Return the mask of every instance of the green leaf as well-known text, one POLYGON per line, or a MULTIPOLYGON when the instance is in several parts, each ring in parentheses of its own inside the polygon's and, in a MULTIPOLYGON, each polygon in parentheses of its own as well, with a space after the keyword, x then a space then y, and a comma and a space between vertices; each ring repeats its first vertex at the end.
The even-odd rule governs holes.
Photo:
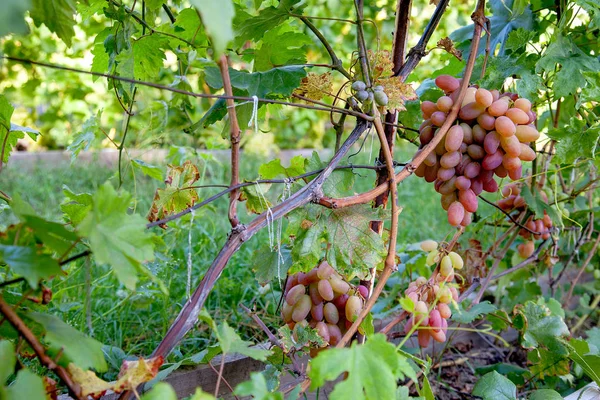
POLYGON ((232 1, 228 0, 215 1, 209 0, 191 0, 191 4, 198 8, 202 17, 202 20, 207 32, 212 40, 213 48, 215 52, 215 58, 225 51, 227 45, 234 37, 232 23, 235 13, 232 1))
POLYGON ((370 337, 375 333, 373 322, 373 316, 371 312, 369 312, 363 320, 359 326, 358 331, 359 329, 359 333, 365 336, 370 337))
POLYGON ((57 34, 59 38, 63 40, 70 48, 72 44, 71 38, 75 35, 74 26, 76 22, 74 16, 76 10, 74 4, 73 0, 54 0, 50 1, 44 0, 33 0, 33 6, 30 15, 38 28, 42 23, 48 27, 53 32, 57 34))
MULTIPOLYGON (((343 170, 335 170, 325 182, 322 187, 322 189, 325 195, 331 197, 342 197, 353 188, 355 180, 355 175, 351 169, 347 169, 343 170)), ((318 170, 326 167, 327 163, 321 161, 319 154, 314 150, 311 157, 308 161, 306 167, 308 171, 318 170)))
POLYGON ((14 111, 14 108, 8 100, 4 95, 0 94, 0 127, 5 128, 3 129, 10 132, 11 126, 11 118, 14 111))
POLYGON ((63 194, 66 196, 60 206, 61 210, 64 214, 66 220, 76 226, 84 219, 92 208, 93 204, 93 198, 91 194, 85 193, 76 194, 67 186, 63 184, 63 194))
POLYGON ((516 385, 508 379, 497 372, 493 371, 483 376, 476 384, 473 389, 472 394, 483 398, 483 400, 516 400, 516 385))
MULTIPOLYGON (((181 10, 177 16, 174 25, 173 23, 174 32, 177 36, 187 40, 197 45, 207 45, 207 39, 206 35, 201 28, 202 23, 196 9, 192 7, 181 10)), ((176 45, 181 45, 181 41, 175 41, 176 45)))
POLYGON ((300 350, 306 347, 325 347, 327 344, 314 328, 299 326, 292 331, 287 324, 278 329, 281 343, 287 353, 300 350))
POLYGON ((581 105, 587 102, 596 101, 600 98, 600 72, 583 72, 583 74, 586 84, 582 89, 576 105, 577 108, 581 107, 581 105))
POLYGON ((600 356, 598 353, 598 349, 595 349, 595 353, 592 353, 589 345, 583 339, 573 339, 568 343, 566 344, 569 351, 569 358, 579 365, 590 379, 594 380, 595 383, 600 386, 600 356))
POLYGON ((111 264, 119 280, 130 290, 134 290, 138 279, 137 274, 140 273, 152 277, 149 271, 144 267, 143 263, 154 259, 152 235, 145 229, 145 220, 140 216, 135 214, 131 215, 127 213, 131 198, 128 193, 118 194, 108 182, 101 186, 93 197, 93 208, 79 226, 80 233, 89 238, 90 246, 96 260, 99 264, 111 264))
POLYGON ((268 246, 264 246, 255 252, 252 260, 253 270, 255 273, 255 277, 260 285, 265 285, 274 279, 277 279, 283 281, 287 275, 288 270, 292 263, 290 248, 286 245, 282 245, 279 254, 276 249, 272 250, 268 246))
POLYGON ((99 13, 109 4, 104 0, 88 0, 86 4, 86 2, 79 1, 77 5, 76 4, 77 12, 82 16, 82 21, 86 21, 94 15, 99 13))
POLYGON ((133 42, 132 47, 118 54, 116 60, 119 64, 117 70, 123 76, 146 81, 152 81, 157 79, 160 71, 163 66, 163 62, 166 58, 165 53, 163 49, 168 48, 168 41, 163 37, 157 34, 145 36, 133 42))
POLYGON ((133 159, 132 164, 135 168, 140 169, 142 173, 156 180, 163 181, 163 172, 162 168, 147 163, 141 160, 137 159, 133 159))
POLYGON ((27 133, 34 140, 39 134, 39 132, 33 129, 19 126, 10 122, 14 109, 8 100, 4 95, 0 94, 0 143, 2 144, 0 150, 0 163, 7 163, 13 148, 16 146, 18 139, 24 138, 24 133, 27 133))
POLYGON ((63 255, 72 248, 74 244, 79 238, 75 233, 65 228, 64 224, 48 221, 34 215, 25 215, 20 217, 26 227, 31 229, 36 237, 48 247, 57 252, 58 254, 63 255))
POLYGON ((541 59, 537 62, 536 69, 537 72, 543 71, 551 73, 554 73, 558 63, 562 67, 556 74, 552 88, 556 97, 565 97, 571 94, 576 93, 579 88, 585 86, 586 82, 582 72, 589 71, 598 71, 600 68, 600 61, 586 54, 569 38, 559 33, 548 47, 541 59))
POLYGON ((600 138, 600 122, 588 127, 586 122, 575 117, 572 117, 569 124, 564 127, 552 129, 548 133, 549 137, 558 141, 556 147, 555 162, 562 164, 569 164, 580 158, 587 158, 594 159, 596 156, 596 152, 600 138))
POLYGON ((491 313, 497 310, 497 307, 492 304, 488 301, 484 301, 475 305, 468 310, 464 310, 462 303, 457 303, 457 305, 453 302, 450 306, 452 310, 452 320, 459 323, 464 324, 468 324, 479 318, 484 315, 491 313))
POLYGON ((2 360, 2 363, 0 363, 0 385, 1 387, 14 372, 14 369, 17 359, 16 360, 15 349, 13 343, 7 340, 2 340, 0 343, 0 360, 2 360))
POLYGON ((281 160, 277 159, 272 160, 267 163, 260 166, 258 171, 260 176, 264 179, 273 179, 277 177, 293 177, 301 175, 306 172, 305 165, 306 159, 300 155, 296 155, 290 161, 290 167, 282 167, 281 160))
POLYGON ((2 4, 2 13, 0 13, 0 37, 4 36, 10 33, 21 34, 25 34, 28 29, 25 19, 25 12, 30 9, 31 4, 31 0, 4 0, 2 4))
POLYGON ((265 33, 281 24, 289 18, 291 13, 300 14, 302 7, 294 8, 301 0, 281 0, 277 7, 270 6, 260 11, 258 15, 244 20, 235 19, 237 33, 236 38, 236 43, 240 45, 246 41, 257 41, 262 38, 265 33))
MULTIPOLYGON (((240 71, 230 68, 229 70, 232 87, 244 90, 248 92, 250 96, 256 95, 258 98, 288 96, 299 86, 302 79, 306 76, 306 72, 303 66, 287 66, 283 67, 278 67, 267 71, 250 73, 246 71, 240 71)), ((205 69, 206 79, 206 83, 214 89, 221 89, 223 85, 221 74, 217 67, 210 66, 205 69)))
POLYGON ((541 348, 535 348, 527 354, 527 360, 531 363, 530 370, 533 376, 537 376, 542 379, 547 376, 561 376, 569 374, 570 370, 569 364, 569 360, 565 354, 560 354, 541 348))
POLYGON ((41 400, 46 399, 46 390, 42 378, 25 368, 20 370, 17 374, 17 376, 13 384, 6 388, 6 400, 41 400))
POLYGON ((586 331, 586 334, 588 338, 587 341, 590 345, 594 346, 598 349, 600 350, 600 328, 596 327, 594 327, 591 329, 586 331))
POLYGON ((251 347, 253 343, 242 340, 238 334, 225 321, 217 327, 216 334, 221 348, 224 353, 230 354, 235 353, 247 356, 257 360, 264 361, 271 353, 271 351, 255 347, 251 347))
POLYGON ((311 381, 311 390, 321 387, 328 381, 336 380, 343 373, 347 371, 348 375, 346 379, 336 384, 329 396, 330 400, 351 399, 359 400, 382 399, 394 399, 396 394, 396 382, 406 376, 414 376, 414 370, 403 356, 396 352, 395 346, 387 341, 385 335, 375 334, 364 345, 358 345, 354 341, 350 348, 334 348, 321 352, 317 357, 313 359, 308 374, 311 381))
POLYGON ((503 310, 497 310, 487 315, 487 319, 491 324, 493 331, 502 331, 510 327, 510 318, 507 313, 503 310))
POLYGON ((574 3, 578 5, 584 9, 590 16, 590 23, 588 28, 591 32, 591 30, 600 28, 600 6, 596 0, 574 0, 574 3))
POLYGON ((24 277, 29 284, 31 288, 37 288, 39 281, 60 274, 62 271, 57 261, 48 254, 39 253, 38 250, 32 247, 4 245, 0 245, 0 261, 6 263, 15 273, 24 277))
POLYGON ((528 400, 563 400, 564 398, 559 393, 554 390, 550 389, 542 389, 534 391, 531 395, 530 395, 528 400))
POLYGON ((241 188, 242 195, 240 198, 240 200, 244 201, 248 212, 257 214, 261 214, 271 207, 272 207, 272 204, 266 196, 266 194, 271 187, 271 183, 260 183, 262 184, 251 185, 241 188))
POLYGON ((235 389, 235 394, 239 396, 251 396, 255 400, 283 400, 284 398, 283 393, 269 391, 266 380, 263 374, 256 372, 250 373, 250 380, 237 385, 235 389))
POLYGON ((556 210, 548 205, 542 198, 538 189, 532 192, 530 187, 526 186, 523 186, 521 195, 525 200, 527 204, 530 209, 534 214, 536 218, 540 219, 544 217, 544 211, 548 214, 553 221, 560 221, 561 217, 557 214, 556 210))
POLYGON ((160 382, 153 386, 151 390, 145 393, 141 396, 141 400, 176 400, 178 399, 175 391, 170 384, 164 382, 160 382))
POLYGON ((564 347, 561 343, 560 339, 569 334, 569 330, 563 319, 557 315, 553 315, 548 307, 542 306, 529 301, 524 305, 518 308, 519 312, 523 314, 526 319, 527 324, 523 333, 522 345, 527 348, 535 348, 541 345, 545 345, 552 351, 565 354, 564 347))
POLYGON ((306 51, 305 46, 313 43, 312 39, 304 33, 289 31, 288 27, 283 26, 269 31, 263 37, 261 46, 255 52, 254 71, 266 71, 278 66, 293 64, 306 64, 306 51))
POLYGON ((85 121, 82 127, 82 130, 74 135, 71 143, 66 149, 71 152, 71 162, 74 162, 82 150, 87 151, 95 140, 103 136, 102 135, 100 124, 102 109, 97 114, 92 116, 85 121))
POLYGON ((57 317, 49 314, 35 312, 31 312, 26 315, 34 321, 42 325, 45 331, 45 340, 51 347, 54 352, 62 351, 60 364, 68 365, 71 361, 82 369, 88 369, 92 368, 99 372, 105 372, 108 368, 104 355, 101 343, 89 337, 65 323, 57 317))
POLYGON ((199 386, 194 393, 189 399, 190 400, 216 400, 216 398, 212 395, 203 391, 199 386))
POLYGON ((522 28, 519 28, 509 33, 508 37, 505 44, 505 49, 508 51, 516 52, 516 51, 526 47, 526 45, 532 41, 536 34, 536 32, 531 30, 526 30, 522 28))

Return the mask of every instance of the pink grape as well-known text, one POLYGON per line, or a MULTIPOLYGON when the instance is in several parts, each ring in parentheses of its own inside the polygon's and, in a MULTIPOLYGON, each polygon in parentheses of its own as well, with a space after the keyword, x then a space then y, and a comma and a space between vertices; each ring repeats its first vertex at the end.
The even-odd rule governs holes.
POLYGON ((435 309, 433 310, 432 310, 429 316, 429 325, 432 329, 435 332, 439 332, 441 329, 441 316, 439 310, 435 309))
POLYGON ((442 343, 446 341, 446 334, 442 331, 441 330, 437 332, 433 332, 435 331, 430 332, 430 336, 437 342, 442 343))
POLYGON ((283 302, 282 309, 282 315, 283 319, 286 323, 292 321, 292 318, 293 306, 289 305, 287 302, 283 302))
POLYGON ((501 165, 494 170, 494 171, 498 177, 503 178, 504 178, 508 175, 508 171, 501 165))
POLYGON ((522 166, 521 166, 517 168, 518 169, 508 171, 508 174, 511 180, 517 180, 521 179, 522 175, 522 166))
POLYGON ((483 160, 481 165, 484 169, 491 170, 492 170, 496 168, 500 165, 502 164, 503 154, 504 156, 503 151, 499 150, 492 154, 487 154, 485 158, 483 160))
POLYGON ((460 202, 454 201, 449 207, 447 212, 448 214, 448 220, 449 224, 456 227, 460 225, 460 223, 464 217, 465 210, 463 206, 460 202))
POLYGON ((532 161, 536 158, 536 154, 534 150, 526 144, 524 143, 520 143, 520 151, 519 158, 523 161, 532 161))
POLYGON ((343 309, 344 308, 349 297, 350 296, 346 294, 342 294, 334 299, 332 303, 339 309, 343 309))
POLYGON ((298 281, 297 280, 297 275, 293 275, 289 276, 285 285, 284 293, 288 293, 291 288, 297 285, 298 281))
POLYGON ((461 222, 461 226, 465 227, 471 224, 472 220, 472 213, 465 211, 465 215, 462 221, 461 222))
POLYGON ((447 114, 441 111, 435 111, 431 116, 431 121, 433 125, 438 126, 442 126, 445 121, 447 117, 447 114))
POLYGON ((474 195, 478 195, 482 192, 483 188, 483 184, 480 180, 476 179, 475 180, 471 180, 471 187, 470 189, 476 194, 474 195))
POLYGON ((443 181, 446 181, 452 178, 455 174, 455 169, 453 168, 438 168, 437 178, 443 181))
POLYGON ((350 285, 346 282, 340 278, 338 278, 334 276, 333 276, 329 278, 329 282, 334 292, 341 294, 347 294, 350 289, 350 285))
POLYGON ((460 85, 459 80, 449 75, 441 75, 437 77, 436 76, 435 82, 438 87, 442 90, 447 93, 452 92, 459 88, 460 85))
POLYGON ((517 157, 512 157, 507 154, 505 155, 504 155, 502 160, 502 164, 506 169, 509 172, 517 169, 522 166, 521 165, 521 160, 517 157))
POLYGON ((457 178, 458 177, 454 176, 449 180, 447 181, 442 183, 437 191, 441 194, 449 194, 455 191, 456 188, 455 183, 457 178))
POLYGON ((333 324, 327 324, 328 331, 330 336, 329 343, 333 346, 337 345, 337 344, 342 338, 342 334, 340 329, 337 325, 333 324))
POLYGON ((418 342, 420 346, 424 348, 428 346, 431 338, 430 334, 428 330, 420 329, 422 330, 418 330, 418 342))
POLYGON ((498 188, 498 186, 497 182, 493 179, 492 179, 484 183, 483 184, 483 190, 487 191, 485 192, 493 193, 497 192, 498 188))
POLYGON ((519 157, 521 150, 521 144, 515 135, 508 137, 501 137, 501 145, 506 154, 511 157, 519 157))
POLYGON ((337 307, 332 303, 329 302, 324 305, 323 309, 323 313, 325 320, 329 323, 333 324, 337 324, 339 321, 339 312, 337 307))
POLYGON ((473 140, 474 143, 478 143, 479 144, 483 143, 487 133, 482 127, 478 125, 474 125, 472 128, 473 140))
POLYGON ((480 175, 479 173, 478 179, 483 183, 485 183, 493 179, 494 173, 494 171, 488 170, 481 170, 480 175))
POLYGON ((432 166, 428 166, 425 168, 425 172, 424 177, 427 182, 430 183, 435 181, 437 177, 439 166, 436 162, 436 165, 432 166))
POLYGON ((436 165, 438 161, 436 154, 434 152, 430 152, 424 160, 423 163, 426 165, 431 167, 432 166, 436 165))
POLYGON ((420 134, 419 136, 420 142, 423 146, 427 144, 433 139, 434 135, 434 131, 432 127, 430 126, 426 126, 420 130, 420 134))
POLYGON ((473 134, 472 129, 469 125, 465 123, 461 123, 459 126, 462 128, 463 132, 463 142, 467 144, 468 145, 472 143, 473 141, 473 134))
POLYGON ((457 201, 457 196, 456 192, 454 192, 447 195, 442 195, 441 198, 441 203, 442 207, 444 210, 448 210, 451 204, 457 201))
POLYGON ((313 319, 314 320, 318 321, 322 321, 323 319, 324 307, 323 303, 318 303, 320 304, 314 305, 312 306, 311 311, 311 315, 313 319))
POLYGON ((323 300, 322 296, 319 293, 318 286, 318 282, 314 282, 309 285, 309 296, 310 296, 313 303, 314 304, 318 304, 322 302, 323 300))
POLYGON ((495 153, 500 145, 500 135, 494 131, 488 133, 485 138, 484 141, 484 149, 486 153, 491 154, 495 153))
POLYGON ((471 212, 476 212, 478 208, 478 202, 477 197, 471 189, 459 191, 458 197, 460 202, 463 206, 466 211, 471 212))
POLYGON ((441 96, 437 101, 436 105, 437 105, 438 110, 439 110, 446 113, 449 112, 452 107, 453 103, 453 101, 450 97, 446 96, 441 96))
POLYGON ((474 161, 472 162, 471 162, 465 167, 463 175, 468 178, 472 179, 478 176, 480 172, 481 168, 481 167, 480 163, 474 161))
POLYGON ((472 159, 477 160, 482 159, 485 155, 485 150, 480 146, 476 144, 472 144, 468 146, 467 151, 467 152, 472 159))
POLYGON ((458 176, 455 181, 455 187, 459 190, 466 190, 470 188, 471 184, 471 180, 468 178, 464 176, 458 176))
POLYGON ((508 109, 508 101, 502 98, 500 98, 492 103, 487 109, 489 114, 495 117, 498 117, 504 115, 508 109))
POLYGON ((348 321, 353 322, 360 313, 363 306, 363 302, 361 298, 357 296, 350 296, 346 304, 345 309, 345 316, 348 321))
POLYGON ((462 158, 462 154, 457 151, 453 151, 451 152, 446 153, 441 157, 440 161, 440 165, 444 168, 448 169, 453 168, 457 165, 458 165, 462 158))
POLYGON ((438 111, 437 106, 436 104, 430 101, 423 101, 421 104, 421 108, 423 115, 424 118, 429 119, 431 115, 432 114, 437 111, 438 111))
POLYGON ((324 300, 329 301, 333 300, 334 296, 333 288, 328 280, 320 280, 318 283, 318 291, 320 295, 324 300))
POLYGON ((540 134, 534 126, 530 125, 519 125, 516 129, 516 135, 520 142, 525 143, 531 142, 536 140, 539 138, 540 134))
POLYGON ((475 102, 472 102, 467 104, 462 107, 459 113, 459 118, 463 120, 473 120, 480 116, 485 110, 485 107, 475 102))
POLYGON ((524 111, 519 108, 510 108, 512 109, 508 109, 505 115, 509 118, 516 124, 522 125, 530 123, 529 122, 529 115, 524 111))
POLYGON ((493 130, 495 125, 495 118, 487 113, 483 112, 485 113, 483 113, 477 117, 477 123, 483 128, 487 130, 493 130))
POLYGON ((305 294, 305 290, 306 290, 305 286, 301 284, 297 284, 299 285, 295 286, 289 290, 286 296, 286 302, 290 305, 295 305, 300 298, 305 294))
POLYGON ((317 332, 325 342, 329 342, 330 341, 330 337, 329 330, 327 326, 324 322, 320 321, 315 326, 315 330, 316 328, 317 332))
POLYGON ((441 318, 446 319, 450 318, 451 316, 451 311, 448 305, 444 303, 438 303, 437 308, 438 312, 439 311, 441 318))
POLYGON ((365 299, 369 297, 369 291, 366 286, 362 285, 359 285, 357 288, 358 291, 363 298, 365 298, 365 299))
POLYGON ((504 137, 509 137, 514 135, 516 131, 516 127, 513 121, 509 118, 505 116, 499 116, 495 121, 495 125, 496 132, 500 135, 504 137))
POLYGON ((460 147, 463 141, 464 136, 464 132, 463 128, 459 125, 453 125, 449 130, 445 138, 445 148, 448 152, 457 151, 460 147))
POLYGON ((492 93, 489 91, 483 88, 479 88, 475 93, 476 102, 485 107, 489 107, 492 104, 493 100, 494 102, 492 93))
POLYGON ((518 108, 527 113, 528 112, 531 110, 531 103, 528 99, 522 98, 520 98, 514 101, 514 107, 518 108))
POLYGON ((319 266, 318 268, 317 275, 319 279, 327 279, 335 273, 335 270, 325 261, 323 261, 319 266))
POLYGON ((312 302, 309 295, 303 295, 295 304, 293 308, 292 316, 292 320, 296 322, 300 322, 306 318, 311 310, 312 302))

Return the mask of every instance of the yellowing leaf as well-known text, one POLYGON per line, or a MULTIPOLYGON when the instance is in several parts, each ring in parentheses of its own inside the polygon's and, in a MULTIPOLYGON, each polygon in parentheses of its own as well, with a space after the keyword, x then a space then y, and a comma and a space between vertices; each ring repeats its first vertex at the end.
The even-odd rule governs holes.
POLYGON ((78 384, 81 388, 81 395, 84 397, 90 396, 96 399, 104 395, 105 392, 112 389, 112 384, 97 377, 93 371, 84 371, 72 363, 68 365, 68 370, 74 382, 78 384))
POLYGON ((387 105, 385 108, 390 111, 396 110, 397 111, 405 111, 406 109, 404 105, 406 101, 417 99, 417 94, 410 84, 403 83, 401 77, 387 77, 389 78, 378 79, 375 84, 383 86, 384 90, 389 100, 387 105))
POLYGON ((381 78, 388 77, 392 75, 393 63, 391 57, 390 52, 386 50, 375 51, 377 52, 369 51, 367 57, 370 65, 371 71, 371 78, 375 81, 381 78))
MULTIPOLYGON (((181 211, 194 205, 199 198, 195 189, 190 187, 199 179, 200 175, 197 167, 188 160, 183 165, 174 167, 170 166, 165 180, 166 188, 156 190, 152 205, 148 215, 148 221, 153 222, 162 219, 167 216, 181 211)), ((161 225, 164 229, 167 226, 161 225)))
POLYGON ((437 47, 443 49, 454 56, 459 60, 462 61, 462 53, 460 50, 456 49, 453 42, 449 37, 444 37, 446 38, 440 39, 437 43, 437 47))
POLYGON ((104 395, 109 389, 116 393, 120 393, 127 390, 135 389, 138 385, 151 380, 156 376, 160 367, 164 361, 163 357, 153 357, 155 358, 145 359, 141 358, 137 361, 124 361, 122 365, 117 382, 107 382, 97 377, 93 371, 84 371, 72 363, 68 365, 68 370, 74 380, 81 388, 83 397, 91 396, 92 398, 97 399, 104 395))
POLYGON ((118 393, 125 390, 132 390, 142 383, 149 381, 155 377, 164 361, 164 357, 160 356, 155 358, 145 359, 141 358, 137 361, 124 361, 119 374, 119 378, 115 384, 113 390, 118 393))
POLYGON ((321 100, 324 95, 329 95, 333 90, 331 77, 331 73, 329 72, 323 74, 309 73, 306 77, 302 79, 300 86, 294 93, 313 100, 321 100))

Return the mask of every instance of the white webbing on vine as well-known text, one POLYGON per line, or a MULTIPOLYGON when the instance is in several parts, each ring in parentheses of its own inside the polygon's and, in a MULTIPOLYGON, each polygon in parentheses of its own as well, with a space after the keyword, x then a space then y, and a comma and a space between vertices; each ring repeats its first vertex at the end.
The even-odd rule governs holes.
POLYGON ((248 128, 252 127, 253 124, 254 126, 254 130, 255 134, 258 134, 258 97, 255 95, 252 96, 253 102, 253 108, 251 117, 248 123, 248 128))

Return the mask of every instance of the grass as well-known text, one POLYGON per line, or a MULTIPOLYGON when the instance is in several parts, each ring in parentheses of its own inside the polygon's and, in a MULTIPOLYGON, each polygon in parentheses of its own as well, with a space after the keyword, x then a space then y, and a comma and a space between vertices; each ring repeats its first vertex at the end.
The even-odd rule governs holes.
MULTIPOLYGON (((228 197, 224 195, 220 200, 197 211, 193 217, 189 215, 177 221, 173 227, 159 233, 164 241, 164 248, 149 267, 154 274, 164 282, 169 291, 168 295, 161 292, 156 284, 146 281, 134 292, 127 291, 119 283, 109 268, 84 261, 74 263, 68 267, 68 276, 52 281, 53 300, 51 304, 52 311, 77 328, 92 335, 102 343, 125 351, 119 355, 148 355, 164 335, 186 299, 187 267, 188 250, 192 252, 192 290, 199 281, 226 239, 229 229, 227 218, 228 197)), ((241 302, 250 307, 254 306, 267 325, 275 327, 280 323, 275 311, 280 295, 275 285, 259 291, 254 274, 253 253, 268 243, 267 231, 262 231, 244 245, 233 257, 205 305, 216 321, 226 321, 238 331, 245 340, 264 341, 264 334, 256 330, 251 320, 237 306, 241 302)), ((61 221, 59 205, 63 200, 62 188, 64 184, 76 193, 91 192, 108 180, 116 186, 115 170, 97 165, 66 165, 47 166, 39 165, 26 168, 7 168, 0 176, 0 189, 11 195, 18 194, 30 203, 41 216, 56 221, 61 221)), ((400 217, 399 243, 412 243, 428 238, 439 238, 441 232, 449 232, 450 227, 436 222, 445 220, 444 213, 439 204, 439 197, 430 185, 412 176, 399 186, 400 204, 404 209, 400 217)), ((135 195, 137 212, 143 215, 148 211, 155 189, 164 184, 141 175, 138 170, 134 180, 129 172, 122 187, 135 195)), ((186 338, 175 352, 175 359, 196 353, 214 342, 207 327, 201 324, 186 338)), ((228 166, 216 160, 199 159, 195 159, 201 171, 203 184, 228 183, 228 166)), ((355 185, 348 194, 367 190, 372 187, 376 175, 373 171, 357 170, 355 185)), ((258 166, 264 161, 257 157, 245 156, 241 171, 244 178, 257 179, 258 166)), ((365 145, 362 151, 348 161, 356 164, 373 163, 375 157, 365 145)), ((415 147, 399 147, 397 161, 406 161, 415 147)), ((0 214, 0 225, 6 225, 17 221, 7 210, 0 214)), ((274 203, 283 190, 283 186, 271 188, 271 199, 274 203)), ((222 189, 201 189, 200 198, 205 198, 222 189)), ((252 218, 241 205, 240 212, 241 221, 248 221, 252 218)))

